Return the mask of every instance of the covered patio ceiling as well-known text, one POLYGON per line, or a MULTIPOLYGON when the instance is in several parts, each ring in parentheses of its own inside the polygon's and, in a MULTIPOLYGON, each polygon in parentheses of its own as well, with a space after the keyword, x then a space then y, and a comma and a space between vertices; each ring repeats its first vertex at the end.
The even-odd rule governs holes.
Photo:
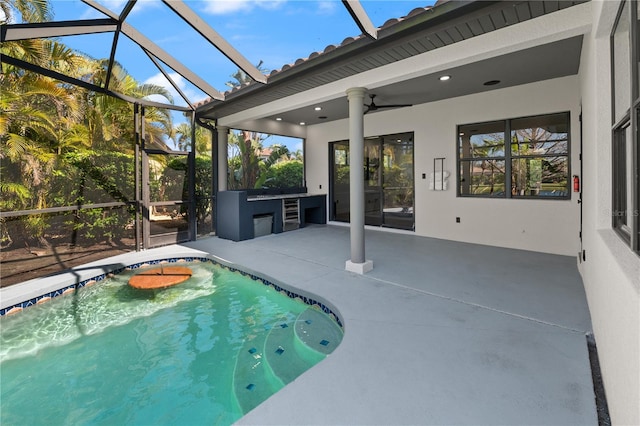
MULTIPOLYGON (((567 39, 454 68, 435 74, 428 74, 383 86, 370 90, 370 94, 375 94, 375 105, 394 104, 419 104, 492 90, 577 74, 579 66, 582 41, 582 35, 567 39), (442 75, 451 76, 451 80, 445 84, 438 79, 442 75)), ((283 122, 296 124, 304 121, 306 126, 334 120, 344 119, 348 117, 348 105, 346 96, 317 104, 323 109, 319 113, 312 108, 306 107, 292 109, 283 113, 268 116, 264 118, 273 120, 280 118, 283 122)), ((368 112, 371 114, 388 109, 368 112)))
MULTIPOLYGON (((433 8, 417 9, 405 17, 388 21, 383 27, 377 29, 375 38, 362 36, 346 39, 338 46, 329 46, 322 52, 313 52, 307 57, 270 74, 267 85, 251 83, 227 93, 224 101, 211 99, 198 105, 197 113, 201 118, 220 119, 334 82, 491 32, 588 1, 533 1, 461 1, 439 2, 433 8)), ((577 35, 566 38, 432 73, 423 73, 415 69, 407 69, 407 77, 390 83, 382 82, 374 87, 368 85, 369 93, 376 95, 375 104, 419 104, 481 92, 576 74, 579 67, 583 36, 577 35), (438 78, 444 74, 452 79, 444 84, 438 78)), ((348 105, 345 93, 330 99, 324 99, 313 105, 306 105, 259 116, 254 119, 275 120, 294 125, 311 125, 348 117, 348 105), (320 113, 314 107, 322 107, 320 113)))

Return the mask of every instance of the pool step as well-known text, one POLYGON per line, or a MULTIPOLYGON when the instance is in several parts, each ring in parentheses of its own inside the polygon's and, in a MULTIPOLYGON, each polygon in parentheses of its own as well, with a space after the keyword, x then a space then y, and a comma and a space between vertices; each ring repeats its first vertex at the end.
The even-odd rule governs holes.
POLYGON ((296 335, 296 331, 297 324, 302 320, 300 315, 293 321, 283 321, 274 325, 266 339, 264 349, 265 357, 274 374, 285 384, 289 383, 311 367, 323 359, 325 355, 312 349, 298 339, 296 335))
POLYGON ((324 312, 310 308, 300 314, 295 325, 295 331, 297 338, 307 346, 312 349, 326 355, 332 352, 338 346, 342 339, 343 332, 336 322, 329 320, 324 312))
POLYGON ((244 413, 247 413, 280 389, 285 385, 273 372, 267 362, 264 352, 265 341, 268 335, 266 331, 251 340, 245 341, 238 353, 236 359, 236 365, 234 373, 234 392, 239 405, 244 413))
POLYGON ((268 326, 268 331, 255 336, 251 339, 244 342, 237 356, 234 377, 234 391, 239 405, 245 414, 323 359, 336 348, 342 339, 342 329, 334 322, 328 319, 325 313, 309 308, 296 317, 284 316, 274 323, 268 326))

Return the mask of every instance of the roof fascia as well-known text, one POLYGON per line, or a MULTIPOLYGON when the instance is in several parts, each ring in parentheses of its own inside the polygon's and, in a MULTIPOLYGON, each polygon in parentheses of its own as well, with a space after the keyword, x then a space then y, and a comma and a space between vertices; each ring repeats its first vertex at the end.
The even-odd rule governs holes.
POLYGON ((378 31, 380 39, 387 39, 391 40, 395 37, 402 37, 457 19, 493 5, 503 2, 502 0, 460 0, 458 1, 450 1, 443 3, 424 12, 412 16, 408 16, 392 25, 387 26, 383 25, 378 31))
POLYGON ((350 14, 352 18, 363 33, 369 35, 371 38, 376 39, 378 38, 378 30, 373 24, 366 12, 362 6, 359 0, 342 0, 343 4, 350 14))
POLYGON ((266 83, 268 78, 264 75, 239 52, 219 34, 204 21, 187 5, 181 0, 164 0, 162 1, 189 25, 213 45, 230 60, 241 69, 255 81, 262 83, 266 83))
POLYGON ((75 20, 51 22, 13 24, 3 25, 0 32, 1 42, 43 38, 102 33, 109 32, 113 32, 117 30, 117 20, 107 19, 75 20))

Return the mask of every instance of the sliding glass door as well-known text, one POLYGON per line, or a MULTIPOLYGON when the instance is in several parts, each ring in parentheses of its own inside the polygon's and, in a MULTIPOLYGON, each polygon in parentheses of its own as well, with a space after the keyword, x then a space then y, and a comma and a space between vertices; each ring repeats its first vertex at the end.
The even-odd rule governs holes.
MULTIPOLYGON (((365 224, 371 225, 413 230, 414 226, 414 176, 413 153, 413 133, 397 134, 366 138, 364 152, 365 224)), ((347 140, 330 144, 331 167, 330 176, 331 220, 349 222, 349 144, 347 140)))

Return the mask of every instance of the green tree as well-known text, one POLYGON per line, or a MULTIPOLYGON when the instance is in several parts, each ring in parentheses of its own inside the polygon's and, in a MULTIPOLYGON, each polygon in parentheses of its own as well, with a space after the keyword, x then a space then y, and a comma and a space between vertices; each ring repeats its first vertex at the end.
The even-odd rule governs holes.
MULTIPOLYGON (((3 63, 0 78, 0 108, 3 112, 0 116, 0 172, 3 177, 3 184, 0 190, 0 208, 25 209, 43 209, 49 206, 48 187, 50 177, 56 165, 56 153, 59 149, 59 139, 69 141, 69 126, 78 116, 78 106, 72 90, 47 77, 19 69, 3 63)), ((54 70, 63 70, 72 67, 76 56, 59 43, 46 40, 32 40, 30 46, 38 46, 37 62, 54 70)), ((36 214, 22 218, 26 234, 36 237, 40 244, 49 246, 43 234, 47 226, 44 216, 36 214)), ((12 42, 1 45, 0 52, 17 56, 24 54, 20 59, 28 59, 26 54, 20 48, 21 42, 12 42)), ((3 228, 2 233, 4 241, 11 240, 7 230, 3 228)))
POLYGON ((229 185, 230 189, 256 189, 268 186, 267 183, 269 168, 280 160, 288 158, 289 151, 286 146, 274 145, 268 147, 271 151, 266 159, 261 156, 264 150, 263 143, 265 139, 264 135, 256 132, 242 131, 231 132, 229 139, 229 143, 234 153, 229 160, 230 180, 229 185))
MULTIPOLYGON (((126 149, 132 152, 134 147, 133 107, 130 103, 103 93, 87 92, 84 101, 87 106, 87 112, 86 123, 90 130, 92 147, 104 149, 126 149)), ((169 91, 162 86, 151 84, 139 84, 117 61, 113 66, 109 87, 113 91, 136 98, 144 99, 154 96, 163 96, 170 104, 174 101, 169 91)), ((157 143, 161 145, 173 134, 173 128, 170 110, 152 107, 146 107, 145 112, 145 139, 148 144, 157 143)), ((103 86, 106 81, 106 74, 109 60, 103 59, 91 62, 83 71, 84 76, 97 86, 103 86)))
MULTIPOLYGON (((96 152, 69 153, 64 156, 64 168, 57 173, 51 185, 51 191, 59 200, 60 205, 70 202, 77 205, 101 203, 117 201, 122 202, 130 202, 135 199, 134 188, 134 157, 130 154, 115 152, 96 152)), ((83 242, 107 242, 113 245, 120 245, 123 237, 127 236, 127 225, 131 223, 134 211, 132 206, 110 209, 100 208, 80 210, 76 212, 71 220, 66 221, 66 225, 71 227, 74 237, 74 243, 79 244, 83 242)))
MULTIPOLYGON (((235 73, 230 76, 233 79, 226 82, 225 85, 231 88, 238 88, 250 83, 254 80, 241 69, 237 69, 235 73)), ((262 74, 266 74, 270 71, 262 66, 263 62, 264 61, 260 60, 256 67, 262 74)))
MULTIPOLYGON (((65 190, 58 188, 60 177, 71 181, 71 176, 79 176, 82 182, 88 171, 79 167, 68 154, 81 154, 92 155, 92 150, 133 152, 133 109, 131 104, 104 94, 85 90, 3 63, 0 78, 0 170, 3 179, 0 188, 0 210, 38 210, 54 205, 72 205, 97 201, 77 188, 84 188, 82 183, 65 190)), ((94 59, 77 53, 57 41, 37 39, 1 43, 0 53, 102 86, 106 79, 107 61, 94 59)), ((42 22, 51 19, 50 3, 46 1, 0 0, 0 5, 4 18, 3 22, 42 22)), ((171 95, 164 87, 138 83, 117 63, 113 68, 109 89, 140 99, 159 94, 172 103, 171 95)), ((146 108, 146 141, 162 143, 172 135, 171 115, 167 109, 146 108)), ((21 218, 25 234, 22 239, 33 236, 43 245, 49 245, 44 235, 49 222, 44 215, 35 214, 21 218)), ((2 242, 10 243, 11 237, 0 221, 2 242)), ((98 209, 94 213, 98 216, 108 213, 98 209)))
POLYGON ((0 0, 0 9, 3 13, 4 17, 2 23, 13 22, 17 21, 16 13, 20 18, 19 22, 28 23, 44 22, 49 21, 54 17, 48 0, 0 0))
POLYGON ((232 131, 229 136, 229 144, 234 152, 229 161, 230 179, 230 189, 246 189, 255 187, 260 169, 260 159, 259 154, 263 148, 262 142, 265 137, 261 134, 256 132, 242 131, 232 131))
MULTIPOLYGON (((173 132, 173 138, 179 150, 185 151, 189 149, 191 145, 191 127, 190 123, 184 122, 174 127, 173 132)), ((211 137, 211 132, 207 129, 197 125, 195 129, 196 147, 196 153, 210 153, 212 144, 211 137)))
POLYGON ((302 186, 304 173, 304 167, 302 162, 297 160, 290 160, 286 161, 282 161, 272 165, 266 174, 267 177, 265 186, 271 188, 277 188, 298 187, 302 186))

